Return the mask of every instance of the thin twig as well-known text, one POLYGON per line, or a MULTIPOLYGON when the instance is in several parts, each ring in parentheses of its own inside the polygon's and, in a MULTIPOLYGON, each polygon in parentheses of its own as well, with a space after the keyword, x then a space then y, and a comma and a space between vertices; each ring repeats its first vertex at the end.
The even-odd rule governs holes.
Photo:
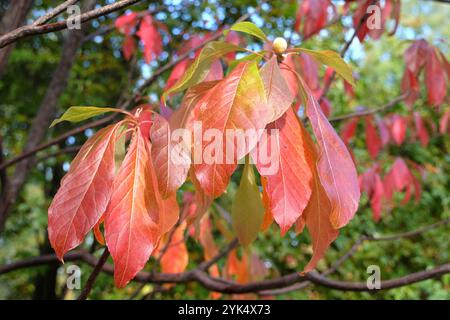
POLYGON ((109 251, 107 247, 106 246, 101 256, 98 261, 89 277, 87 282, 83 290, 79 296, 77 300, 86 300, 90 292, 91 291, 97 277, 102 270, 102 269, 106 262, 109 256, 109 251))

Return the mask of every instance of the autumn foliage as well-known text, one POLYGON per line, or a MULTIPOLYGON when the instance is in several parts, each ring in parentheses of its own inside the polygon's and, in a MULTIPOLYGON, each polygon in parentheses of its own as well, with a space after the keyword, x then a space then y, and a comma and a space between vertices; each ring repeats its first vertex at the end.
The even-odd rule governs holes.
MULTIPOLYGON (((327 83, 336 73, 342 80, 347 94, 352 97, 355 83, 351 69, 335 51, 300 48, 275 49, 264 33, 251 22, 239 22, 225 30, 222 40, 210 41, 211 35, 191 37, 179 52, 179 56, 194 48, 194 54, 176 64, 167 80, 160 107, 139 105, 131 112, 119 109, 88 107, 71 107, 56 123, 64 120, 76 122, 107 112, 117 112, 123 119, 98 131, 86 142, 72 162, 49 208, 49 239, 58 257, 62 260, 67 252, 81 244, 92 229, 98 241, 106 245, 113 258, 115 283, 122 288, 144 267, 151 256, 159 258, 162 271, 168 273, 183 273, 188 263, 188 253, 185 241, 187 236, 196 240, 204 249, 204 259, 211 259, 218 252, 212 232, 212 221, 207 213, 214 200, 225 193, 233 173, 240 172, 240 184, 235 194, 230 214, 233 230, 218 227, 224 236, 230 240, 236 235, 242 246, 247 247, 275 221, 283 235, 291 229, 300 234, 306 226, 312 240, 313 254, 308 264, 298 271, 308 272, 313 269, 342 229, 350 222, 358 208, 361 191, 368 196, 375 220, 381 219, 382 213, 395 205, 393 198, 395 193, 404 193, 402 203, 419 199, 421 194, 420 180, 424 167, 398 156, 387 172, 383 172, 379 156, 384 147, 401 144, 407 139, 416 139, 425 147, 433 131, 448 132, 448 111, 443 117, 441 128, 433 128, 417 111, 406 117, 393 113, 383 118, 370 113, 345 120, 338 135, 329 118, 332 108, 325 96, 327 83), (350 146, 359 126, 363 126, 368 154, 374 164, 358 175, 350 146), (185 129, 191 142, 196 133, 196 123, 201 123, 203 131, 214 130, 224 143, 212 148, 212 139, 194 142, 185 148, 172 138, 178 129, 185 129), (245 48, 241 33, 251 35, 268 50, 255 52, 245 48), (241 142, 226 137, 229 130, 253 131, 256 135, 241 142), (270 172, 258 152, 266 148, 278 165, 274 172, 270 172), (225 157, 228 147, 237 151, 225 161, 197 161, 196 157, 209 153, 217 160, 225 157), (190 184, 190 191, 179 191, 184 184, 190 184), (173 162, 173 150, 182 161, 173 162), (324 65, 325 79, 319 79, 324 65), (408 126, 412 133, 407 135, 408 126)), ((405 69, 401 89, 409 106, 420 96, 422 77, 429 104, 437 106, 445 101, 450 68, 444 56, 437 48, 422 39, 412 43, 405 53, 405 69)), ((124 35, 123 54, 127 60, 137 53, 138 39, 142 43, 145 61, 149 62, 162 52, 162 34, 166 32, 164 26, 145 12, 127 14, 118 18, 114 26, 124 35)), ((296 27, 306 39, 322 29, 339 14, 331 1, 302 1, 297 16, 296 27)), ((223 271, 215 264, 208 269, 211 275, 235 276, 239 284, 264 278, 264 267, 255 254, 244 254, 239 258, 233 250, 223 271)), ((357 35, 361 42, 367 35, 377 40, 385 30, 385 22, 390 19, 398 22, 400 1, 385 1, 382 10, 383 28, 375 32, 362 27, 357 35)), ((358 25, 371 1, 356 1, 359 5, 353 15, 354 24, 358 25)), ((349 10, 352 1, 347 1, 345 10, 349 10)))

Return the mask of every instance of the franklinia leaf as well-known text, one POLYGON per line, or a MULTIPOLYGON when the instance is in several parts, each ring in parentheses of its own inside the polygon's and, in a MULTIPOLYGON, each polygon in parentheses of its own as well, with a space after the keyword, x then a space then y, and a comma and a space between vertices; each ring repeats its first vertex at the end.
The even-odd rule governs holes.
POLYGON ((397 145, 401 145, 405 139, 406 137, 406 129, 407 125, 405 117, 395 114, 391 116, 390 121, 390 130, 392 137, 394 141, 397 145))
POLYGON ((267 123, 268 115, 264 87, 255 62, 245 62, 238 66, 224 79, 207 92, 197 105, 195 119, 202 124, 202 132, 216 133, 212 137, 199 139, 194 147, 194 170, 196 177, 205 193, 217 197, 224 192, 228 184, 230 177, 237 165, 237 161, 245 156, 256 144, 259 135, 267 123), (231 129, 240 134, 251 131, 247 139, 241 139, 228 136, 227 129, 231 129))
POLYGON ((241 178, 240 184, 233 201, 231 213, 233 225, 239 240, 242 245, 247 246, 255 240, 262 224, 264 215, 264 207, 261 198, 260 192, 255 180, 255 176, 252 165, 249 164, 247 159, 241 178))
POLYGON ((278 65, 277 58, 276 56, 273 56, 260 70, 261 77, 263 81, 267 98, 267 104, 273 111, 273 115, 270 121, 271 122, 276 120, 283 115, 293 102, 293 96, 291 95, 289 90, 285 90, 288 86, 278 65))
POLYGON ((338 232, 331 223, 330 219, 332 211, 331 203, 325 190, 322 185, 317 169, 315 165, 317 161, 317 152, 314 143, 303 127, 302 129, 304 132, 305 140, 308 150, 309 150, 307 160, 313 171, 312 191, 311 198, 301 217, 297 223, 297 231, 301 233, 302 225, 306 224, 312 240, 313 254, 311 259, 305 267, 304 272, 308 272, 314 269, 319 260, 323 257, 330 244, 337 238, 338 232))
POLYGON ((114 279, 117 287, 124 287, 144 266, 150 255, 157 245, 160 235, 157 219, 154 214, 150 214, 156 206, 152 197, 155 193, 154 187, 157 183, 152 181, 150 149, 148 140, 137 128, 129 147, 128 152, 114 181, 113 190, 110 203, 105 213, 105 239, 114 262, 114 279))
POLYGON ((358 180, 355 166, 350 154, 346 147, 324 115, 317 101, 310 92, 306 109, 306 113, 310 121, 319 146, 319 156, 317 164, 317 168, 321 183, 327 194, 331 204, 332 211, 330 216, 331 222, 334 228, 340 228, 346 225, 353 217, 357 209, 360 196, 360 191, 358 187, 358 180))
POLYGON ((115 169, 114 158, 114 149, 116 133, 122 122, 120 122, 115 125, 111 125, 99 131, 85 143, 73 161, 68 172, 61 181, 61 186, 54 198, 48 210, 48 229, 50 242, 58 257, 61 261, 64 254, 81 243, 88 232, 92 229, 106 209, 111 195, 115 169))
MULTIPOLYGON (((246 21, 242 21, 244 22, 239 22, 234 24, 230 29, 230 30, 237 31, 249 34, 258 38, 266 42, 268 42, 269 41, 263 31, 253 23, 246 21)), ((224 33, 228 33, 228 29, 227 31, 224 33)))
POLYGON ((206 44, 204 48, 201 51, 199 55, 189 67, 181 78, 168 90, 164 94, 164 96, 184 90, 204 80, 207 75, 208 75, 211 65, 214 61, 228 53, 236 51, 244 51, 244 49, 230 43, 218 41, 213 41, 206 44))
POLYGON ((73 106, 68 109, 65 112, 60 118, 54 120, 50 126, 52 127, 59 123, 64 121, 75 122, 80 122, 87 119, 103 114, 107 112, 119 112, 123 113, 124 111, 119 109, 113 108, 104 107, 104 108, 89 106, 73 106))
MULTIPOLYGON (((427 89, 429 103, 433 105, 439 105, 443 103, 448 88, 446 84, 446 78, 445 71, 443 63, 440 62, 438 54, 438 49, 432 46, 428 50, 428 55, 427 59, 425 63, 425 85, 427 89)), ((445 58, 442 56, 444 60, 445 58)))
POLYGON ((134 12, 128 14, 126 14, 119 17, 115 20, 115 26, 118 30, 126 35, 130 35, 136 25, 138 21, 138 14, 134 12))
POLYGON ((261 137, 256 148, 252 152, 252 157, 261 176, 265 178, 266 182, 264 190, 267 194, 266 206, 269 205, 271 214, 280 227, 282 234, 286 233, 299 217, 307 205, 311 195, 311 178, 312 180, 311 168, 308 164, 306 159, 308 151, 305 142, 305 131, 302 130, 302 126, 292 108, 289 108, 283 116, 274 122, 268 124, 265 131, 261 137))
POLYGON ((162 50, 162 41, 161 36, 150 15, 147 15, 142 18, 138 32, 136 33, 139 37, 144 45, 144 56, 147 63, 150 63, 154 58, 158 57, 162 50))
POLYGON ((303 18, 303 28, 302 32, 304 39, 308 38, 320 31, 320 30, 326 26, 328 20, 329 10, 330 5, 334 13, 336 13, 336 9, 330 0, 303 0, 299 6, 296 16, 296 20, 294 29, 300 32, 300 26, 303 18))
POLYGON ((382 144, 381 140, 373 121, 373 117, 369 116, 365 116, 366 134, 366 145, 370 155, 372 159, 375 159, 381 150, 382 144))
POLYGON ((168 121, 157 114, 153 114, 153 123, 150 132, 150 137, 152 144, 152 148, 151 155, 155 166, 159 189, 163 199, 174 193, 185 181, 190 167, 191 161, 190 155, 191 151, 182 141, 175 141, 172 138, 172 131, 168 121))
POLYGON ((332 68, 335 72, 341 76, 349 83, 354 86, 355 85, 351 68, 341 57, 338 53, 330 50, 324 50, 316 51, 303 48, 297 48, 289 50, 295 52, 303 52, 311 56, 318 61, 332 68))

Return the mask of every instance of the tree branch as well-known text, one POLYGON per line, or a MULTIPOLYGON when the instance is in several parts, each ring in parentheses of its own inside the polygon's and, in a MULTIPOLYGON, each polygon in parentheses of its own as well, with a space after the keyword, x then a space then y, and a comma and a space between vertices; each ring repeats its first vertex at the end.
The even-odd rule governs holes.
POLYGON ((107 247, 106 246, 101 256, 98 261, 89 277, 87 282, 82 292, 79 296, 77 300, 86 300, 88 296, 97 277, 101 271, 109 256, 109 251, 107 247))
MULTIPOLYGON (((66 29, 69 21, 65 20, 59 22, 47 24, 40 25, 36 25, 32 24, 18 28, 0 37, 0 48, 1 48, 22 38, 35 35, 48 33, 65 29, 66 29)), ((142 0, 122 0, 109 5, 104 6, 100 8, 94 9, 73 18, 75 21, 78 17, 81 23, 83 23, 121 9, 141 1, 142 0)), ((48 13, 49 17, 55 13, 48 13)), ((59 6, 53 10, 54 12, 59 6)), ((44 21, 47 18, 43 18, 44 21)))

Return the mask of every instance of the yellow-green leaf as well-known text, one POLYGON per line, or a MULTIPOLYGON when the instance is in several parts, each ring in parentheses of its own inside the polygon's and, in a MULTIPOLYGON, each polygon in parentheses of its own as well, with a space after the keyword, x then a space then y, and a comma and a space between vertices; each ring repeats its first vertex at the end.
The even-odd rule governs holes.
MULTIPOLYGON (((241 22, 239 22, 233 25, 230 29, 231 30, 246 33, 261 39, 264 41, 268 42, 267 36, 264 33, 261 29, 251 22, 245 21, 241 22)), ((227 31, 225 33, 229 31, 227 29, 227 31)))
POLYGON ((246 157, 246 161, 238 190, 235 195, 232 205, 232 220, 234 229, 241 244, 247 246, 255 240, 262 224, 265 210, 262 201, 260 192, 255 180, 253 166, 248 163, 248 157, 246 157))
POLYGON ((239 59, 236 59, 230 62, 229 64, 229 68, 228 72, 231 72, 239 63, 247 61, 254 61, 257 63, 259 63, 262 59, 264 57, 265 51, 263 51, 256 53, 252 53, 245 56, 239 59))
POLYGON ((355 85, 351 68, 341 57, 338 53, 330 50, 322 50, 318 51, 301 48, 297 48, 290 50, 296 52, 302 52, 311 56, 317 61, 330 67, 337 73, 353 86, 355 85))
POLYGON ((210 69, 212 62, 217 59, 228 53, 236 51, 245 51, 245 49, 230 43, 219 41, 212 41, 205 45, 199 55, 186 71, 181 79, 180 79, 164 93, 164 97, 172 93, 178 92, 188 88, 202 81, 207 75, 210 69))
POLYGON ((79 122, 93 117, 107 112, 121 112, 123 111, 118 109, 105 107, 104 108, 89 106, 72 106, 59 118, 54 120, 50 126, 52 127, 59 123, 64 121, 75 122, 79 122))

